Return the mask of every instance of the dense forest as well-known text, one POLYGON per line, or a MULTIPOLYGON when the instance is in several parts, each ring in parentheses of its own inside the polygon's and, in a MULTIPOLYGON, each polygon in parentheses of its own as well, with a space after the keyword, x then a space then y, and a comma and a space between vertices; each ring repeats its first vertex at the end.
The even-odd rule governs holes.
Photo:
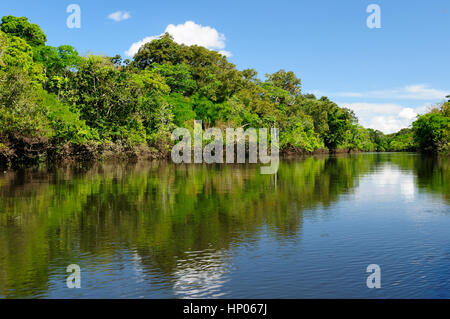
POLYGON ((450 102, 444 103, 424 115, 419 116, 412 126, 394 134, 386 135, 379 131, 362 127, 352 110, 340 107, 326 97, 317 98, 311 94, 302 94, 300 80, 294 73, 283 70, 267 75, 262 81, 254 69, 238 70, 225 56, 200 46, 178 45, 168 33, 142 46, 132 60, 124 60, 118 55, 113 57, 90 55, 80 56, 73 46, 65 45, 54 47, 46 45, 46 36, 39 26, 30 22, 24 17, 4 16, 0 25, 0 166, 15 167, 48 161, 55 162, 67 159, 88 160, 112 157, 139 158, 167 158, 173 143, 170 137, 174 127, 184 127, 192 129, 194 120, 202 120, 203 128, 249 127, 260 128, 278 127, 280 131, 280 148, 285 153, 296 153, 370 151, 419 151, 450 154, 450 102))

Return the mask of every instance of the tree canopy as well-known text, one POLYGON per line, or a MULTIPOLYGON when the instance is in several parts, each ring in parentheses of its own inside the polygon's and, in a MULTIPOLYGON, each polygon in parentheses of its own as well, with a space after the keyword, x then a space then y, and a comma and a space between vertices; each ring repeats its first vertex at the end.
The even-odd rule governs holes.
POLYGON ((33 24, 23 17, 6 16, 1 19, 0 30, 0 154, 15 152, 17 139, 32 136, 50 141, 45 152, 60 152, 67 144, 106 143, 119 143, 130 146, 144 145, 164 154, 171 144, 170 133, 176 126, 192 128, 194 119, 202 120, 204 127, 278 127, 280 131, 280 145, 283 151, 307 152, 322 151, 352 150, 367 151, 406 150, 448 151, 449 131, 449 103, 444 103, 441 108, 418 118, 411 129, 406 129, 394 134, 386 135, 379 131, 362 127, 352 110, 340 107, 326 97, 318 97, 301 91, 301 80, 291 71, 279 70, 261 80, 254 69, 238 70, 224 55, 200 46, 178 44, 168 33, 143 45, 131 61, 122 59, 119 54, 112 57, 91 55, 80 56, 74 47, 66 45, 56 47, 46 46, 46 36, 38 25, 33 24))
POLYGON ((1 19, 0 30, 3 32, 11 36, 15 36, 20 38, 24 40, 31 46, 37 46, 44 45, 47 40, 46 36, 38 25, 29 22, 26 17, 5 16, 1 19))

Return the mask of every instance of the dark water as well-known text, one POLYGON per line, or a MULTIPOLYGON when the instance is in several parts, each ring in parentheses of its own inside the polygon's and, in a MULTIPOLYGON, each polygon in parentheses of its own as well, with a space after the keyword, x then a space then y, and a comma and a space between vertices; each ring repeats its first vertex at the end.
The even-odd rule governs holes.
POLYGON ((106 165, 77 170, 63 169, 52 170, 40 169, 0 174, 0 297, 61 298, 159 298, 163 297, 190 298, 344 298, 450 298, 450 162, 448 158, 425 158, 415 154, 393 154, 387 153, 329 157, 312 157, 281 162, 277 176, 260 175, 258 167, 253 165, 209 166, 205 165, 177 166, 167 163, 140 163, 133 165, 106 165), (81 289, 69 289, 66 285, 66 266, 77 263, 81 268, 81 289), (368 289, 366 284, 368 264, 378 264, 381 268, 381 289, 368 289))

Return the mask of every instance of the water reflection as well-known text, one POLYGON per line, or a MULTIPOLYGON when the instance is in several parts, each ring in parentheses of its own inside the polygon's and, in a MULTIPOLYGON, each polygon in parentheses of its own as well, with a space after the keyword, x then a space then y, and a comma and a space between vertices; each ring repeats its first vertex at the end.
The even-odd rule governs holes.
POLYGON ((174 272, 175 282, 173 286, 175 296, 181 297, 198 298, 216 298, 224 296, 223 287, 227 280, 226 274, 230 273, 229 265, 230 261, 226 251, 210 249, 201 251, 186 252, 187 260, 178 260, 177 268, 174 272))
MULTIPOLYGON (((315 249, 305 238, 312 232, 318 232, 320 240, 332 245, 340 244, 327 237, 335 231, 322 221, 329 215, 328 223, 339 216, 345 216, 336 205, 361 205, 368 197, 373 200, 372 207, 386 203, 387 208, 399 193, 404 200, 420 206, 423 201, 418 194, 437 197, 444 212, 449 204, 449 159, 426 158, 413 154, 359 154, 350 156, 314 157, 281 162, 277 177, 260 175, 258 167, 251 165, 199 165, 177 166, 167 163, 138 163, 134 165, 95 165, 86 169, 38 169, 4 173, 0 180, 0 296, 7 297, 194 297, 235 297, 238 290, 246 297, 256 295, 257 286, 246 288, 242 276, 243 264, 263 259, 266 273, 259 274, 268 297, 281 297, 286 291, 274 289, 285 282, 285 287, 293 280, 275 269, 276 263, 293 258, 305 269, 321 268, 304 258, 308 251, 321 253, 327 250, 314 241, 315 249), (64 287, 65 266, 77 262, 85 272, 85 288, 74 295, 64 287), (262 256, 270 249, 284 254, 273 259, 262 256), (371 187, 359 187, 369 179, 371 187), (316 230, 318 224, 325 228, 316 230)), ((351 247, 335 246, 334 249, 346 249, 342 256, 355 254, 351 247)), ((339 225, 341 231, 356 235, 344 225, 339 225)), ((292 288, 293 297, 302 297, 296 289, 292 288)), ((300 281, 305 276, 292 273, 300 281)), ((314 288, 319 296, 320 289, 314 288)))

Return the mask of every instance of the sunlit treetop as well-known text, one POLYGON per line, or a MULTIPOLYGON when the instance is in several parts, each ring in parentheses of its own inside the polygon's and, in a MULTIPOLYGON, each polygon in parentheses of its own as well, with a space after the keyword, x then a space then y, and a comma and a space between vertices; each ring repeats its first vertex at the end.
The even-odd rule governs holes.
POLYGON ((21 38, 25 40, 29 45, 33 46, 37 46, 44 45, 47 40, 46 36, 43 32, 41 28, 36 24, 30 23, 26 17, 5 16, 1 19, 0 30, 8 35, 12 36, 16 36, 21 38))

